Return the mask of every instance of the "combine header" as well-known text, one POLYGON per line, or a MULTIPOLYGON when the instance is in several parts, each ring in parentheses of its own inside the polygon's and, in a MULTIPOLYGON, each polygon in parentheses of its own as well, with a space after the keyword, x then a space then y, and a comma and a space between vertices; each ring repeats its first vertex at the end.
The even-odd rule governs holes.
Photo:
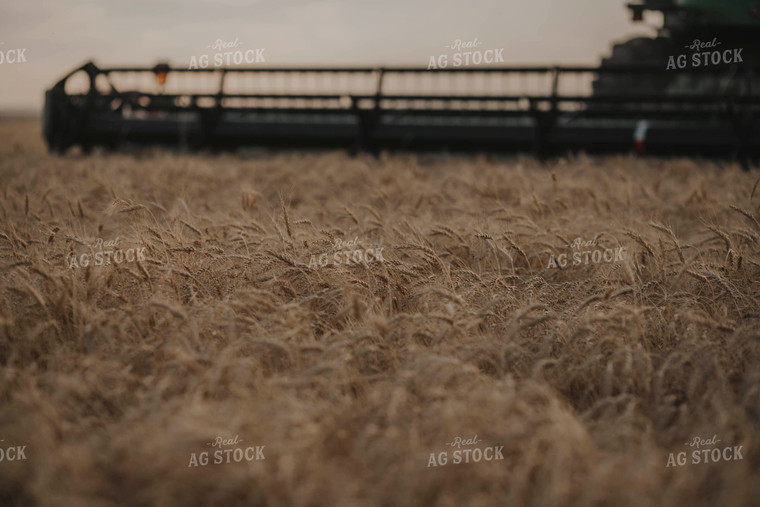
POLYGON ((335 147, 373 151, 381 149, 521 150, 541 154, 566 150, 613 151, 645 150, 650 153, 720 154, 744 157, 760 153, 760 133, 756 117, 760 104, 757 67, 747 63, 667 69, 667 57, 657 65, 606 64, 601 67, 448 68, 435 71, 418 68, 173 68, 163 63, 151 68, 101 68, 90 62, 71 72, 45 93, 44 136, 50 150, 61 154, 76 144, 86 151, 97 145, 114 149, 125 143, 178 145, 187 149, 231 149, 242 146, 335 147), (655 83, 667 76, 670 89, 612 86, 616 83, 655 83), (679 77, 700 85, 672 88, 679 77))

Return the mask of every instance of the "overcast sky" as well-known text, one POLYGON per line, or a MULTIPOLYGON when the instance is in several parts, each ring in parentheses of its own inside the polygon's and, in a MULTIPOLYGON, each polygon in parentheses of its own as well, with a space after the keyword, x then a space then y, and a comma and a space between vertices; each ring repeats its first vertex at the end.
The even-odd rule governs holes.
POLYGON ((647 24, 633 24, 622 0, 378 0, 128 0, 0 0, 0 52, 25 47, 26 64, 0 64, 0 110, 41 110, 43 91, 68 71, 91 59, 101 66, 127 65, 152 66, 159 60, 168 60, 172 65, 187 67, 192 56, 212 52, 207 48, 218 39, 241 42, 240 49, 265 48, 266 65, 371 65, 394 64, 427 66, 430 56, 450 52, 443 47, 457 39, 482 41, 480 49, 504 48, 504 64, 595 64, 615 40, 624 40, 635 34, 652 34, 656 19, 647 17, 647 24))

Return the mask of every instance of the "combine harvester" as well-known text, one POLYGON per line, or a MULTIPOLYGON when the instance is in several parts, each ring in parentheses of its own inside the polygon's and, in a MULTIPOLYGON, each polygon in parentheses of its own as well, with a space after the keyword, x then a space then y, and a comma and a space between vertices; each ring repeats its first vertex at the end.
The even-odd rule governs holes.
POLYGON ((71 72, 46 92, 42 133, 51 151, 61 153, 78 144, 85 152, 96 146, 116 149, 125 143, 178 145, 187 149, 232 149, 243 146, 342 147, 354 150, 423 149, 522 151, 544 154, 576 150, 727 155, 747 159, 760 154, 760 132, 756 118, 760 105, 760 51, 760 2, 704 0, 660 1, 628 5, 637 21, 645 10, 661 10, 665 22, 657 38, 637 38, 616 46, 599 67, 465 67, 436 69, 398 67, 376 68, 175 68, 163 63, 150 68, 101 68, 91 62, 71 72))

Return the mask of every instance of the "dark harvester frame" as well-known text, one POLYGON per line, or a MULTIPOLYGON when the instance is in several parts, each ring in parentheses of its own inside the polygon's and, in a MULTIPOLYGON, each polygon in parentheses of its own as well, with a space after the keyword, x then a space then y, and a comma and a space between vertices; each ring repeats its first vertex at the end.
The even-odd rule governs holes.
POLYGON ((354 150, 407 149, 438 149, 504 151, 517 150, 545 154, 574 149, 593 151, 630 151, 634 146, 634 133, 645 119, 649 126, 643 144, 651 153, 716 154, 750 157, 760 155, 760 135, 755 118, 760 107, 760 95, 755 90, 760 67, 745 65, 678 70, 695 81, 723 76, 725 84, 719 92, 649 93, 633 90, 618 93, 560 94, 560 82, 572 75, 595 79, 606 73, 662 78, 665 66, 565 67, 486 67, 431 70, 410 67, 290 68, 275 67, 183 69, 160 64, 152 68, 100 68, 90 61, 64 77, 46 92, 42 134, 52 152, 62 153, 77 144, 86 151, 95 146, 116 148, 123 143, 183 145, 192 149, 230 149, 241 146, 342 147, 354 150), (531 73, 552 80, 549 94, 383 94, 383 81, 391 74, 434 80, 444 73, 479 74, 500 73, 506 77, 531 73), (350 74, 372 75, 376 82, 375 92, 366 94, 225 93, 225 78, 233 73, 268 73, 293 76, 315 75, 321 78, 350 74), (151 73, 168 80, 178 73, 218 73, 219 83, 216 93, 158 93, 136 90, 117 90, 108 78, 114 73, 151 73), (66 81, 77 72, 85 72, 91 82, 87 93, 67 94, 66 81), (252 99, 270 99, 270 105, 240 103, 252 99), (105 91, 95 83, 103 77, 109 83, 105 91), (125 111, 144 111, 143 116, 128 115, 125 111))

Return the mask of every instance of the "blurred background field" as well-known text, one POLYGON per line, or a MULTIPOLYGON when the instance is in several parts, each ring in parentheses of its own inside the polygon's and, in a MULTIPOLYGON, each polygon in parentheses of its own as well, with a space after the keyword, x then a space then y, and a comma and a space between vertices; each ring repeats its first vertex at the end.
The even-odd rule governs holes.
POLYGON ((348 156, 340 151, 186 155, 156 150, 53 157, 44 149, 37 120, 0 122, 0 436, 6 445, 26 445, 27 461, 0 462, 0 504, 11 505, 753 505, 760 503, 760 372, 758 368, 760 241, 758 172, 705 160, 570 156, 541 163, 533 158, 394 154, 348 156), (264 460, 189 468, 190 454, 208 450, 206 442, 237 435, 248 445, 265 445, 264 460), (475 435, 487 446, 504 446, 504 461, 428 467, 430 454, 447 450, 446 442, 475 435), (743 460, 666 468, 669 454, 688 450, 683 443, 715 434, 723 446, 743 446, 743 460), (547 269, 547 263, 578 236, 607 248, 625 247, 626 261, 547 269), (146 248, 145 261, 69 269, 68 256, 92 252, 92 242, 118 238, 123 248, 146 248), (355 237, 362 247, 383 247, 385 262, 309 268, 309 259, 355 237))

